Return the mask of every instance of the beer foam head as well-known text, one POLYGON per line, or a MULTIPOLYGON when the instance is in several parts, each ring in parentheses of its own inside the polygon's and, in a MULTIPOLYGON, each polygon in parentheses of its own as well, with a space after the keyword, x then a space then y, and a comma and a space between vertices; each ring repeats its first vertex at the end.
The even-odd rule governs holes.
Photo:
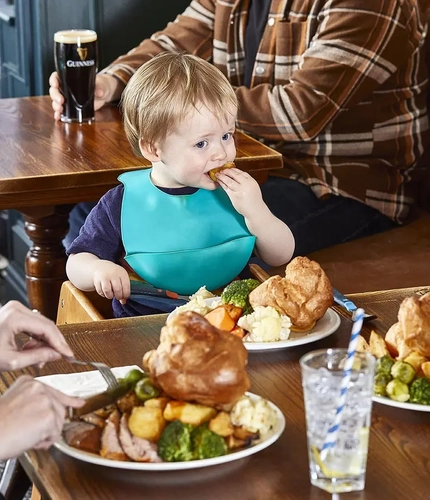
POLYGON ((97 32, 90 30, 62 30, 64 31, 59 31, 54 34, 54 41, 58 43, 71 44, 75 44, 79 45, 83 43, 89 43, 97 40, 97 32))
POLYGON ((203 59, 193 55, 181 53, 163 52, 154 57, 142 65, 130 79, 122 95, 122 105, 125 131, 128 139, 135 153, 141 155, 140 144, 144 144, 151 149, 158 143, 163 143, 167 136, 180 127, 190 110, 204 106, 214 115, 215 119, 226 121, 237 113, 238 103, 234 90, 223 73, 213 65, 203 59))

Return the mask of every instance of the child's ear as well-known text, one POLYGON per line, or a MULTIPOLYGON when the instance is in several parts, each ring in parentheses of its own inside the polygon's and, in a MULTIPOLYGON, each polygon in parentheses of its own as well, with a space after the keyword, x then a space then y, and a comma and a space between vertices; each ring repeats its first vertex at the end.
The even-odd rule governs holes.
POLYGON ((161 159, 158 152, 158 148, 156 144, 151 145, 143 142, 141 139, 139 142, 139 146, 142 156, 146 159, 152 163, 158 162, 161 159))

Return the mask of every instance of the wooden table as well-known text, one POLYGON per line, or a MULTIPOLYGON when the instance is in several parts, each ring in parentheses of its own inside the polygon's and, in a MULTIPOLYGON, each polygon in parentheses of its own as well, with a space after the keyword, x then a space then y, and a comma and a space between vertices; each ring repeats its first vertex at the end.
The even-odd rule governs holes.
MULTIPOLYGON (((25 265, 28 298, 32 307, 55 320, 60 287, 65 278, 65 256, 62 240, 68 230, 68 214, 76 202, 96 200, 108 190, 118 184, 117 176, 126 171, 150 166, 147 161, 134 155, 125 136, 119 110, 113 107, 105 107, 96 113, 96 121, 92 124, 67 124, 54 121, 50 97, 45 96, 13 99, 0 99, 0 209, 17 209, 25 215, 25 230, 33 243, 27 255, 25 265)), ((250 172, 262 183, 267 177, 268 169, 282 168, 282 155, 246 135, 238 132, 236 136, 237 154, 236 163, 238 167, 250 172)))
MULTIPOLYGON (((319 348, 347 345, 352 322, 343 317, 341 326, 335 334, 316 343, 271 353, 249 353, 249 370, 252 391, 269 399, 279 406, 286 418, 286 430, 277 442, 261 452, 242 460, 204 469, 174 472, 155 472, 118 470, 90 464, 73 459, 53 448, 48 451, 30 451, 20 458, 21 464, 44 498, 52 500, 133 500, 137 499, 184 500, 319 500, 330 499, 331 495, 311 486, 309 482, 304 410, 299 364, 298 360, 305 352, 319 348)), ((396 409, 374 403, 372 417, 366 487, 363 492, 342 494, 343 500, 399 500, 428 498, 430 470, 428 451, 430 439, 430 414, 396 409)), ((76 355, 106 362, 112 366, 140 364, 143 352, 157 346, 160 329, 164 322, 165 315, 111 320, 61 327, 76 355)), ((368 334, 371 325, 383 334, 395 320, 398 306, 403 297, 424 290, 408 289, 393 293, 380 292, 356 295, 358 304, 379 315, 379 320, 365 327, 368 334)), ((76 366, 57 361, 42 369, 24 370, 33 375, 41 375, 79 371, 76 366)), ((0 390, 11 384, 19 372, 3 374, 0 380, 0 390)))

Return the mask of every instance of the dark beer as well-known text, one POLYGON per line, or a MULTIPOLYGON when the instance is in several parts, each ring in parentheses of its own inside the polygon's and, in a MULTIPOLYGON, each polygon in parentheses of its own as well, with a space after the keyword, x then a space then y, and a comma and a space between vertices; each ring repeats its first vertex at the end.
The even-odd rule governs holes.
POLYGON ((54 36, 55 48, 55 60, 56 68, 60 82, 60 88, 65 100, 61 120, 65 122, 91 122, 94 118, 94 92, 98 58, 97 39, 96 32, 89 30, 68 30, 56 32, 54 36))

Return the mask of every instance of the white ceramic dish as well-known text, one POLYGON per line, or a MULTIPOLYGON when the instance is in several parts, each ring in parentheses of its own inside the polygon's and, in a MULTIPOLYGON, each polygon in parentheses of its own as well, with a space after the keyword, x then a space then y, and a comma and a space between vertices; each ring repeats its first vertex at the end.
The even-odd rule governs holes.
POLYGON ((423 405, 414 403, 404 402, 399 402, 391 399, 387 397, 377 396, 373 396, 373 401, 377 403, 397 408, 410 410, 424 412, 430 412, 430 405, 423 405))
MULTIPOLYGON (((248 351, 266 351, 284 349, 315 342, 324 338, 332 334, 339 328, 341 320, 339 316, 334 310, 329 308, 324 315, 316 324, 312 329, 305 333, 290 332, 290 337, 286 340, 282 340, 271 342, 243 342, 248 351)), ((204 300, 210 308, 214 304, 219 303, 219 297, 206 299, 204 300)), ((168 318, 175 314, 176 310, 169 314, 168 318)))
MULTIPOLYGON (((261 451, 275 442, 283 433, 285 426, 285 419, 280 409, 269 401, 270 406, 277 412, 277 422, 274 428, 269 431, 251 446, 247 448, 232 452, 224 456, 208 459, 183 462, 144 463, 134 462, 125 462, 106 459, 97 455, 76 449, 67 445, 62 438, 53 445, 64 453, 76 459, 86 462, 113 468, 117 468, 133 470, 162 471, 189 469, 207 467, 238 460, 261 451)), ((81 396, 86 396, 104 391, 106 389, 106 385, 98 371, 90 371, 85 373, 53 375, 39 378, 39 380, 70 395, 81 396)), ((117 377, 123 377, 128 371, 136 366, 112 368, 117 377)), ((260 396, 250 393, 245 393, 253 399, 260 399, 260 396)))

